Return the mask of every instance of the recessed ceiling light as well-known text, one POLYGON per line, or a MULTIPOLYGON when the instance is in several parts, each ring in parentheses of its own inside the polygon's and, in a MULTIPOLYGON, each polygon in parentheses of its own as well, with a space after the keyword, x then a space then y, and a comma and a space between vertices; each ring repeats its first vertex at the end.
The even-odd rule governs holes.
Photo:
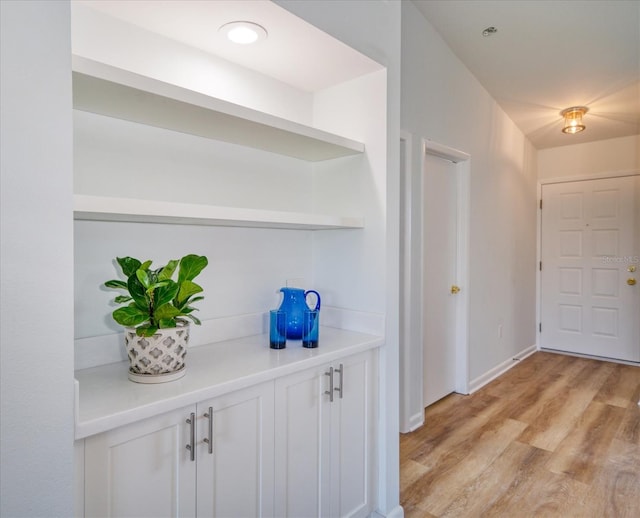
POLYGON ((488 37, 498 32, 497 27, 491 26, 483 30, 482 34, 484 37, 488 37))
POLYGON ((267 32, 265 28, 255 23, 246 21, 235 21, 223 25, 219 28, 219 32, 223 33, 232 42, 245 45, 255 43, 267 38, 267 32))

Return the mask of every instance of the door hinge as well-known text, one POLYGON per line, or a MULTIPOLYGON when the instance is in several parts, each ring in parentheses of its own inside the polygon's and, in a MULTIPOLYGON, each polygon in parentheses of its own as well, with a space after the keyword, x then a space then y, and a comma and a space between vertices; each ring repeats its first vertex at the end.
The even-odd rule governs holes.
POLYGON ((542 271, 542 261, 540 261, 539 264, 539 270, 542 271))
POLYGON ((543 203, 542 199, 540 199, 539 206, 540 209, 542 209, 543 203))
POLYGON ((542 325, 543 324, 539 323, 539 332, 543 331, 542 330, 542 325))

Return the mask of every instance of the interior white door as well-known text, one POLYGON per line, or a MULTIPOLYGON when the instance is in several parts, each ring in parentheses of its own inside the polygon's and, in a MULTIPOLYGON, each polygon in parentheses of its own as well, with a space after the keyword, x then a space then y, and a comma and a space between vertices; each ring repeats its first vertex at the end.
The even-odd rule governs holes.
POLYGON ((542 194, 541 257, 542 261, 541 284, 541 322, 540 345, 545 348, 636 362, 640 362, 640 287, 633 282, 639 277, 640 261, 640 176, 623 177, 543 185, 542 194))
POLYGON ((424 159, 423 182, 423 358, 424 365, 423 392, 423 403, 425 407, 454 391, 456 384, 456 298, 450 289, 456 284, 457 246, 457 178, 455 164, 447 160, 426 154, 424 159))

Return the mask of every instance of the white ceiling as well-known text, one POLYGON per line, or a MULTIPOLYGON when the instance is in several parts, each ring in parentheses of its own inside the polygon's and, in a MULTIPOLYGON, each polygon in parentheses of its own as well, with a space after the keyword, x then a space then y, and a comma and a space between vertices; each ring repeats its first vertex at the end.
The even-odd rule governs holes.
POLYGON ((76 4, 81 4, 113 17, 204 51, 277 79, 304 91, 315 92, 379 69, 380 65, 272 2, 265 0, 72 0, 76 4), (269 35, 266 39, 254 45, 240 45, 232 43, 218 30, 221 26, 232 21, 251 21, 264 27, 269 35))
MULTIPOLYGON (((461 60, 538 149, 636 134, 640 134, 640 0, 413 0, 416 5, 461 60), (584 120, 587 130, 575 135, 561 134, 561 109, 577 105, 587 106, 589 111, 584 120), (482 37, 482 30, 494 25, 499 31, 489 38, 482 37)), ((313 92, 378 69, 379 65, 268 0, 74 0, 107 14, 261 72, 305 91, 313 92), (229 43, 217 32, 220 25, 235 20, 249 20, 265 26, 269 37, 255 46, 246 47, 229 43)))
POLYGON ((453 51, 538 149, 624 136, 640 134, 640 0, 413 0, 416 5, 453 51), (575 135, 565 135, 560 132, 562 124, 561 110, 575 105, 588 107, 589 111, 583 119, 587 130, 575 135), (482 37, 482 30, 494 25, 499 31, 490 37, 482 37))

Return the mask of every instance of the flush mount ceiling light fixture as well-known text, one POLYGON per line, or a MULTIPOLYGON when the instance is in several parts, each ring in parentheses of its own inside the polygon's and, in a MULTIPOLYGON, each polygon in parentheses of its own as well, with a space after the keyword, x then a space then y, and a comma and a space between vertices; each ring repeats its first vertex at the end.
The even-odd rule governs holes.
POLYGON ((565 109, 560 113, 564 118, 564 126, 561 131, 566 134, 573 134, 578 133, 584 130, 585 126, 582 121, 583 115, 588 112, 588 107, 578 106, 565 109))
POLYGON ((232 42, 245 45, 258 42, 267 38, 267 32, 265 28, 255 23, 247 21, 235 21, 222 25, 218 31, 225 35, 232 42))

